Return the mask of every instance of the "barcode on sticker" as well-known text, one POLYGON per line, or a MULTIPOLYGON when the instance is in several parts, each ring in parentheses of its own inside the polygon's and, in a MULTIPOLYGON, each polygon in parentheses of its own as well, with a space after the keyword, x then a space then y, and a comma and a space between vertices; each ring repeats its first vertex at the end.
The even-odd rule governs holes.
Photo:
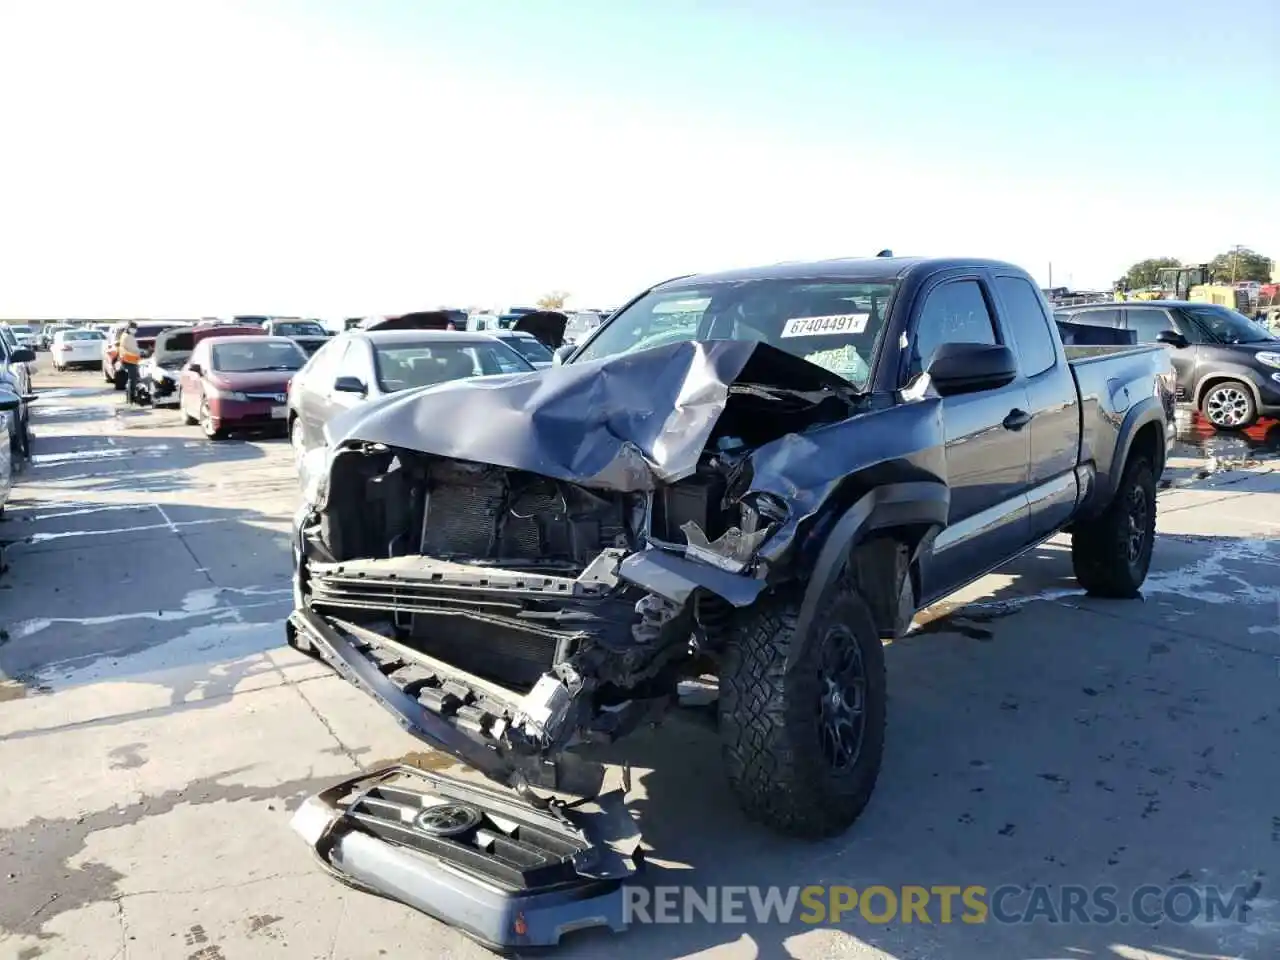
POLYGON ((866 313, 793 318, 787 321, 780 337, 785 338, 838 334, 858 334, 865 331, 870 314, 866 313))

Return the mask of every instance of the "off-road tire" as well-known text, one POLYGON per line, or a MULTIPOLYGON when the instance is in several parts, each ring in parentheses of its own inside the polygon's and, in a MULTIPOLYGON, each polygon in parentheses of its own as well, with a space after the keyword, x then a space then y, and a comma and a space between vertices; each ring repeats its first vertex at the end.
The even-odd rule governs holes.
POLYGON ((1240 381, 1230 380, 1217 383, 1205 392, 1201 400, 1200 410, 1205 419, 1217 429, 1230 430, 1242 430, 1256 422, 1258 415, 1257 406, 1252 393, 1248 386, 1240 381))
POLYGON ((871 797, 881 765, 886 718, 887 694, 883 647, 867 601, 845 580, 825 599, 804 636, 797 635, 799 600, 765 602, 736 628, 720 670, 719 726, 729 783, 747 817, 784 834, 814 840, 843 833, 858 817, 871 797), (864 672, 863 727, 860 749, 844 770, 834 770, 824 751, 819 712, 825 691, 820 672, 823 644, 834 629, 856 644, 864 672), (786 669, 790 651, 795 668, 786 669))
POLYGON ((1072 562, 1076 579, 1091 595, 1113 598, 1131 598, 1137 596, 1149 570, 1155 536, 1156 510, 1156 486, 1153 468, 1148 458, 1138 456, 1129 461, 1111 503, 1099 517, 1076 526, 1072 533, 1072 562), (1131 550, 1131 538, 1136 532, 1142 536, 1141 544, 1135 555, 1131 550), (1139 496, 1146 505, 1139 518, 1134 516, 1136 501, 1139 496))

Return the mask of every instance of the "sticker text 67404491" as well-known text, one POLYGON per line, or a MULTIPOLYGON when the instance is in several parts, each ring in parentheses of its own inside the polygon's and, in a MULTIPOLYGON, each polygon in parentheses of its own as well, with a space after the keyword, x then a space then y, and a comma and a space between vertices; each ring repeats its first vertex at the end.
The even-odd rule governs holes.
POLYGON ((839 334, 858 334, 865 331, 870 315, 866 313, 793 318, 787 321, 781 334, 781 338, 787 338, 839 334))

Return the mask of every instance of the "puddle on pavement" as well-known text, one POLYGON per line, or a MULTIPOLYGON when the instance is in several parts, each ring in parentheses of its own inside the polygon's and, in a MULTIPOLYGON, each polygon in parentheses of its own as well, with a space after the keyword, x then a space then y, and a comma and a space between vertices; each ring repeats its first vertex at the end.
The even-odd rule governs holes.
POLYGON ((1280 420, 1264 417, 1245 430, 1220 431, 1207 422, 1197 411, 1179 410, 1176 417, 1177 439, 1169 452, 1171 457, 1182 457, 1206 460, 1206 468, 1212 473, 1223 467, 1242 466, 1269 460, 1280 460, 1280 420))

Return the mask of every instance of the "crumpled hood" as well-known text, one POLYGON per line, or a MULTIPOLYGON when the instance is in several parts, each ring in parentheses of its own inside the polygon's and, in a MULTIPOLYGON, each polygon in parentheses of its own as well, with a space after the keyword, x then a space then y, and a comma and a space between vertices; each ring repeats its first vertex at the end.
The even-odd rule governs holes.
POLYGON ((520 374, 475 378, 400 393, 357 407, 332 419, 326 430, 333 450, 351 442, 378 443, 438 456, 523 470, 588 486, 619 491, 646 491, 691 475, 736 382, 759 383, 787 389, 850 392, 850 385, 832 373, 767 344, 747 341, 680 342, 596 361, 576 363, 520 374))

